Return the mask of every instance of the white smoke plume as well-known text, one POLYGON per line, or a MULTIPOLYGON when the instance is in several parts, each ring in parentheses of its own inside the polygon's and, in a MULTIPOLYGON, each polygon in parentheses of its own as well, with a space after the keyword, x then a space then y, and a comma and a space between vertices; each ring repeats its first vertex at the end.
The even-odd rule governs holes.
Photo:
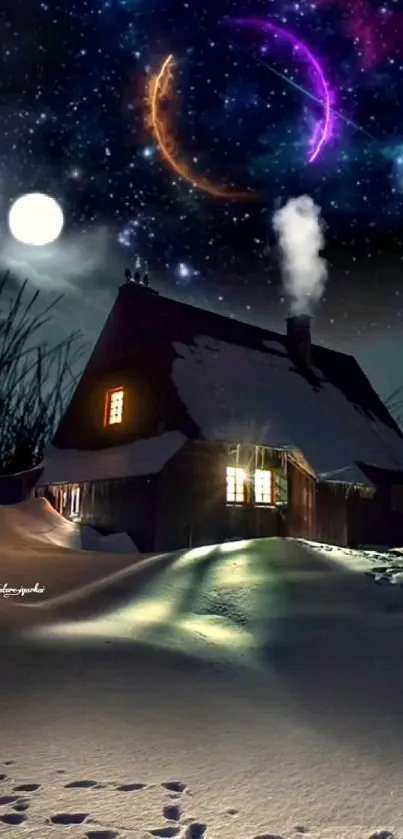
POLYGON ((310 196, 304 195, 291 199, 283 206, 276 210, 273 216, 273 226, 277 236, 281 258, 281 267, 284 289, 289 299, 292 314, 309 314, 314 304, 320 300, 324 290, 328 274, 326 260, 320 255, 325 243, 324 235, 325 223, 321 217, 321 211, 310 196))

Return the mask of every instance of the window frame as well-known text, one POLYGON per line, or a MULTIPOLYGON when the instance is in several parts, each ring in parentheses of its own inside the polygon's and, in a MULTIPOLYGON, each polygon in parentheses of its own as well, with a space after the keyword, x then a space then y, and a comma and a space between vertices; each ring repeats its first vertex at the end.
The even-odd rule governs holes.
POLYGON ((242 507, 249 506, 261 508, 266 508, 275 506, 275 473, 270 469, 255 469, 250 471, 240 466, 235 466, 232 464, 227 464, 226 469, 226 506, 231 507, 242 507), (269 476, 269 489, 263 485, 259 488, 257 479, 263 479, 269 476))
POLYGON ((107 390, 105 396, 104 419, 104 426, 109 428, 122 425, 123 421, 125 390, 123 386, 117 386, 107 390), (120 411, 115 413, 119 418, 111 422, 113 403, 114 394, 121 394, 121 399, 119 405, 120 411))
POLYGON ((81 508, 81 486, 75 486, 71 488, 70 507, 70 516, 76 518, 80 516, 81 508))
POLYGON ((259 468, 254 470, 253 477, 254 486, 253 503, 255 507, 267 507, 274 506, 275 476, 272 470, 259 468), (269 487, 267 492, 264 482, 265 477, 269 477, 269 487), (261 481, 261 485, 259 486, 258 481, 259 477, 261 481))
POLYGON ((241 467, 228 464, 226 467, 226 506, 244 506, 248 502, 247 483, 247 475, 246 470, 241 467), (230 492, 230 487, 232 485, 234 491, 230 492))

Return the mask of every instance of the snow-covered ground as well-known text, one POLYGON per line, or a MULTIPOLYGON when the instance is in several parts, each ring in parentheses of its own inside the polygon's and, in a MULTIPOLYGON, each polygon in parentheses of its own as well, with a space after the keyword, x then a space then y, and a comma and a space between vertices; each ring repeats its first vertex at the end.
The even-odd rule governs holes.
POLYGON ((388 550, 381 548, 370 548, 363 550, 345 548, 302 540, 300 542, 312 549, 346 565, 357 571, 361 570, 380 585, 393 584, 403 584, 403 548, 398 547, 388 550))
POLYGON ((133 554, 138 550, 127 534, 121 533, 108 536, 102 536, 95 530, 65 518, 58 513, 45 498, 33 498, 18 504, 7 506, 0 506, 0 530, 2 545, 9 551, 15 549, 20 551, 22 544, 27 544, 34 549, 41 548, 45 549, 49 546, 100 552, 128 553, 133 554))
POLYGON ((0 588, 40 584, 44 593, 0 597, 2 640, 0 683, 0 836, 39 839, 150 839, 154 836, 184 839, 368 839, 403 839, 403 798, 401 788, 403 761, 403 592, 398 577, 403 565, 401 552, 354 551, 290 540, 271 539, 218 545, 154 557, 82 550, 66 536, 69 525, 40 500, 0 510, 0 588))

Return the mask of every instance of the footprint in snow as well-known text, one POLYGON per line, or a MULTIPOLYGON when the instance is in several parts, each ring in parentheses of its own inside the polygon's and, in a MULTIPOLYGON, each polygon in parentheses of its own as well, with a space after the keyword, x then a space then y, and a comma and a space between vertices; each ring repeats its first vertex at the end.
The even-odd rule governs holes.
POLYGON ((262 835, 260 835, 253 838, 255 839, 284 839, 281 836, 272 834, 264 834, 262 835))
POLYGON ((118 839, 119 835, 118 833, 112 830, 107 829, 105 830, 92 830, 88 831, 85 835, 85 839, 118 839))
POLYGON ((146 788, 146 784, 138 783, 127 783, 120 785, 117 787, 117 791, 122 791, 127 792, 138 791, 143 789, 146 788))
POLYGON ((61 813, 50 817, 50 822, 53 824, 70 825, 77 824, 81 824, 85 822, 89 815, 90 814, 76 813, 61 813))
POLYGON ((73 781, 68 783, 64 785, 66 789, 73 788, 80 788, 85 789, 96 788, 99 786, 97 781, 91 780, 79 780, 73 781))
POLYGON ((169 782, 164 782, 160 785, 169 791, 176 793, 181 793, 185 792, 187 788, 186 784, 180 781, 167 781, 169 782))
POLYGON ((22 801, 18 800, 16 804, 13 805, 12 809, 18 812, 23 812, 29 809, 29 802, 27 801, 22 800, 22 801))
POLYGON ((150 831, 151 835, 157 837, 161 837, 161 839, 169 839, 178 835, 180 831, 179 827, 168 826, 165 827, 154 829, 150 831))
POLYGON ((164 806, 163 811, 163 815, 167 820, 174 821, 179 821, 181 816, 181 810, 179 806, 175 805, 167 805, 169 806, 164 806))
POLYGON ((187 827, 185 834, 185 839, 204 839, 207 831, 207 825, 202 823, 194 822, 187 827))
POLYGON ((13 787, 13 791, 16 792, 31 792, 36 791, 40 789, 40 785, 35 783, 24 783, 17 786, 13 787))
POLYGON ((4 796, 0 796, 0 806, 2 806, 10 804, 18 801, 18 796, 8 795, 2 795, 4 796))
POLYGON ((14 813, 6 813, 0 817, 0 821, 5 824, 12 825, 20 825, 26 820, 26 816, 22 814, 14 813))
POLYGON ((0 782, 4 782, 4 781, 8 780, 8 776, 5 774, 0 774, 0 782))
POLYGON ((385 830, 381 830, 374 833, 368 838, 370 839, 395 839, 394 834, 388 830, 387 829, 385 830))

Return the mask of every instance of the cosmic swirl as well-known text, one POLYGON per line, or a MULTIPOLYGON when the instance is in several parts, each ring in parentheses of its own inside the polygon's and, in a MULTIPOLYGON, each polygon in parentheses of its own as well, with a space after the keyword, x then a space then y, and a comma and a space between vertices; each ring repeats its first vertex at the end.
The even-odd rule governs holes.
POLYGON ((226 186, 217 184, 211 180, 196 174, 189 163, 183 156, 179 144, 174 135, 174 131, 168 105, 175 99, 174 76, 175 61, 173 55, 169 55, 164 61, 158 72, 151 79, 147 92, 148 120, 154 134, 156 142, 163 158, 174 173, 200 191, 206 193, 215 198, 238 201, 245 201, 256 200, 257 194, 251 191, 237 191, 226 186))
POLYGON ((311 97, 322 103, 323 111, 323 118, 315 123, 314 129, 309 141, 308 163, 312 163, 317 159, 323 147, 331 137, 332 123, 331 95, 329 85, 319 60, 305 42, 288 29, 280 26, 269 21, 258 18, 242 18, 238 19, 230 18, 224 22, 232 26, 255 30, 264 35, 269 34, 276 39, 280 39, 292 47, 294 56, 302 58, 312 71, 312 75, 315 86, 315 95, 311 97))

